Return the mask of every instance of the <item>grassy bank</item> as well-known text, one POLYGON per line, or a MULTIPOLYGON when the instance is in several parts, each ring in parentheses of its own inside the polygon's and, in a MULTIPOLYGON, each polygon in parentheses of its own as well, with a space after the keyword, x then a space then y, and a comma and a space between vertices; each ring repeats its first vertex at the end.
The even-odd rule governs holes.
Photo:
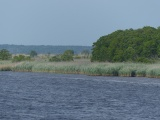
POLYGON ((15 63, 13 63, 10 61, 0 61, 0 71, 11 71, 12 69, 15 65, 15 63))
POLYGON ((82 74, 100 76, 118 76, 137 77, 135 76, 142 77, 149 77, 160 78, 160 65, 157 63, 152 64, 134 63, 92 63, 86 60, 87 61, 81 60, 77 61, 71 62, 38 62, 34 61, 28 62, 12 63, 8 61, 4 62, 0 62, 0 70, 3 71, 10 71, 8 70, 15 71, 36 72, 45 72, 56 73, 75 74, 82 74))

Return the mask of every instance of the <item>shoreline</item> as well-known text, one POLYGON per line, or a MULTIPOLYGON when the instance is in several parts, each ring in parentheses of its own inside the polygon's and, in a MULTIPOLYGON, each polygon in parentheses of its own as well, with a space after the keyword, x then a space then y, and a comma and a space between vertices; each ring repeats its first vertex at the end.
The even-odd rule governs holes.
POLYGON ((6 62, 1 62, 0 65, 0 71, 4 71, 23 72, 41 72, 48 73, 67 74, 80 74, 92 76, 111 76, 130 77, 139 77, 156 78, 160 78, 160 65, 157 63, 152 64, 136 63, 97 63, 85 61, 81 61, 65 62, 45 62, 31 61, 29 62, 25 61, 23 62, 16 63, 6 62))

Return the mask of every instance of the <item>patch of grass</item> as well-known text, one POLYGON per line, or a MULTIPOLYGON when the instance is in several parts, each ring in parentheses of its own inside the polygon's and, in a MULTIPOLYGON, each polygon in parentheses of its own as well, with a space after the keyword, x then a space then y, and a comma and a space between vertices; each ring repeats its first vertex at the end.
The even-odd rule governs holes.
POLYGON ((34 62, 22 62, 18 64, 16 64, 13 68, 12 66, 12 71, 19 71, 28 72, 32 72, 32 68, 34 64, 34 62))
POLYGON ((160 78, 160 68, 159 64, 152 64, 154 65, 149 65, 148 69, 146 71, 146 76, 149 77, 160 78))
POLYGON ((0 61, 0 71, 11 71, 13 66, 16 65, 14 64, 10 61, 0 61))
POLYGON ((0 70, 3 71, 11 71, 9 70, 15 71, 19 71, 38 72, 49 72, 53 73, 78 74, 83 74, 97 76, 118 76, 137 77, 135 76, 142 77, 155 77, 159 78, 160 76, 160 68, 159 64, 154 64, 134 63, 99 63, 97 62, 93 63, 89 61, 85 60, 74 60, 76 61, 68 62, 53 62, 37 61, 21 62, 13 64, 13 63, 8 61, 2 62, 0 60, 0 70))

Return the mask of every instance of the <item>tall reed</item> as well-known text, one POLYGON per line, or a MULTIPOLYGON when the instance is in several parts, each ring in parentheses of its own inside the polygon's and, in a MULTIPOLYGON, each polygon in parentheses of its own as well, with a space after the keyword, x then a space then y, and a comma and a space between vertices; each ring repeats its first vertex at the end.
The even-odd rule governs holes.
POLYGON ((32 72, 32 67, 34 66, 34 62, 22 62, 18 64, 13 67, 12 66, 12 71, 19 71, 28 72, 32 72))
POLYGON ((82 74, 100 76, 123 76, 132 77, 136 76, 141 77, 160 77, 160 68, 159 64, 152 64, 134 63, 95 63, 84 61, 86 62, 81 61, 67 62, 41 62, 35 62, 32 61, 28 62, 22 62, 17 64, 13 66, 11 70, 16 71, 20 71, 39 72, 43 72, 60 73, 64 73, 69 74, 67 73, 78 74, 82 74))
POLYGON ((147 75, 145 76, 149 77, 160 78, 160 68, 159 64, 155 64, 153 65, 149 65, 148 70, 147 68, 146 73, 147 75))
POLYGON ((11 71, 13 66, 16 65, 14 64, 10 61, 0 61, 0 71, 11 71))

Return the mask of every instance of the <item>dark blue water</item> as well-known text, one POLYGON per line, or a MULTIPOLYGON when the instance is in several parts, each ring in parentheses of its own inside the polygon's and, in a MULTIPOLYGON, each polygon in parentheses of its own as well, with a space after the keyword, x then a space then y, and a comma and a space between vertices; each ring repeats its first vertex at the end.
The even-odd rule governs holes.
POLYGON ((138 78, 134 77, 130 78, 126 77, 94 77, 82 75, 67 75, 59 74, 37 73, 29 73, 7 72, 0 72, 0 120, 160 120, 160 79, 138 78))

